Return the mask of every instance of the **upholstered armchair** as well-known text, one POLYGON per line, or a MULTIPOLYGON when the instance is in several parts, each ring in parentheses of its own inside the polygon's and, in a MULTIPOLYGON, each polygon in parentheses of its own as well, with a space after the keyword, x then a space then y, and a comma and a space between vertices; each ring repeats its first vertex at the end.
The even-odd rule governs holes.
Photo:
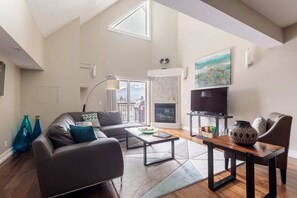
MULTIPOLYGON (((290 133, 291 129, 292 117, 290 116, 279 113, 274 112, 269 114, 267 120, 267 131, 259 137, 258 141, 261 142, 277 145, 285 147, 285 152, 277 157, 276 160, 276 167, 280 169, 281 179, 284 184, 286 183, 286 174, 287 168, 288 154, 290 139, 290 133)), ((228 164, 230 156, 229 152, 225 152, 225 168, 227 171, 228 167, 228 164)), ((256 163, 264 165, 268 165, 268 163, 265 163, 261 161, 257 161, 255 158, 256 163)), ((246 158, 243 156, 236 156, 237 159, 243 160, 246 158)))

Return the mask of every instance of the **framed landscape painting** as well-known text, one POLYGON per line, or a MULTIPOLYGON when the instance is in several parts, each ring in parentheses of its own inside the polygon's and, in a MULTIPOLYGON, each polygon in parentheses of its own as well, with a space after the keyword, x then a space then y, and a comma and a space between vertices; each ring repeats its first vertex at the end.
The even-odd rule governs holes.
POLYGON ((1 60, 0 62, 0 96, 3 96, 4 94, 4 88, 5 74, 5 65, 1 60))
POLYGON ((231 83, 231 49, 228 49, 223 51, 201 58, 195 62, 195 88, 200 88, 218 86, 226 85, 230 85, 231 83))

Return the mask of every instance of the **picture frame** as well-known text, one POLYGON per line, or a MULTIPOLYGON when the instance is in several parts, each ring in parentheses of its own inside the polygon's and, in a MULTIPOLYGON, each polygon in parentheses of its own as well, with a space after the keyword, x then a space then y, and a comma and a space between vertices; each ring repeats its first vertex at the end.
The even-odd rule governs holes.
POLYGON ((199 59, 195 62, 195 88, 203 88, 208 87, 223 86, 230 85, 231 83, 231 48, 228 48, 228 49, 209 55, 199 59))
POLYGON ((5 66, 6 66, 4 62, 0 61, 0 96, 3 96, 4 94, 4 90, 5 74, 5 66))

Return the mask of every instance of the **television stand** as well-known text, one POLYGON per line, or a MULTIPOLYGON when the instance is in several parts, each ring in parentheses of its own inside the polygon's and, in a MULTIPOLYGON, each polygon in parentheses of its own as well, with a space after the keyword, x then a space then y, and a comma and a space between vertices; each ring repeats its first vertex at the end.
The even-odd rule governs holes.
POLYGON ((201 126, 201 117, 208 117, 215 118, 216 124, 216 135, 219 136, 219 121, 220 119, 224 119, 224 121, 225 131, 228 127, 228 121, 226 121, 230 118, 233 118, 233 116, 229 115, 220 115, 208 114, 196 112, 187 113, 188 116, 189 114, 190 124, 190 135, 193 137, 197 135, 193 135, 192 126, 192 117, 194 116, 198 116, 198 128, 202 127, 201 126))

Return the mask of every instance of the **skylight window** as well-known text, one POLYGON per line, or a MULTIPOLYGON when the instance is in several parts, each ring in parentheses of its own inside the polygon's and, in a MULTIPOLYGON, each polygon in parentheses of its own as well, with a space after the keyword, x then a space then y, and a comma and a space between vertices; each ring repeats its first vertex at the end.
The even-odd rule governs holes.
POLYGON ((108 29, 112 31, 144 39, 150 40, 150 2, 149 0, 142 3, 120 18, 110 25, 109 25, 108 29))

